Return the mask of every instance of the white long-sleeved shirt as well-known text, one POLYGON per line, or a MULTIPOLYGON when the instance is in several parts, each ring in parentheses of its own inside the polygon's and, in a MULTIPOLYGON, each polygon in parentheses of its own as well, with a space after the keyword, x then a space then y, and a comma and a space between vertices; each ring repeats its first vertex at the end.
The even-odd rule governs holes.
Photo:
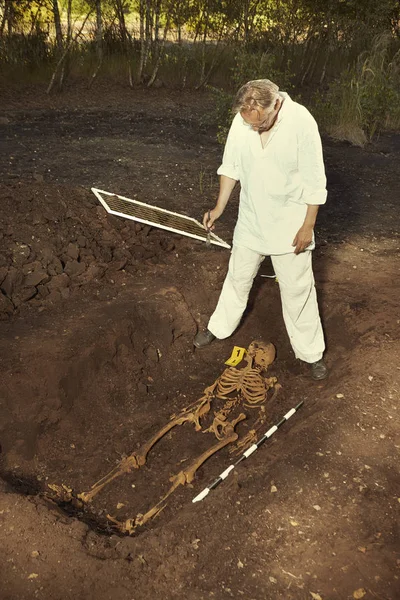
MULTIPOLYGON (((241 187, 238 221, 235 228, 233 244, 244 246, 265 255, 294 253, 293 241, 305 218, 308 205, 320 205, 326 202, 327 193, 321 141, 317 124, 307 109, 294 101, 285 93, 280 93, 284 99, 277 120, 263 149, 260 134, 247 125, 239 112, 233 120, 225 147, 222 164, 218 170, 218 174, 240 181, 241 187)), ((314 238, 308 249, 314 249, 314 238)))

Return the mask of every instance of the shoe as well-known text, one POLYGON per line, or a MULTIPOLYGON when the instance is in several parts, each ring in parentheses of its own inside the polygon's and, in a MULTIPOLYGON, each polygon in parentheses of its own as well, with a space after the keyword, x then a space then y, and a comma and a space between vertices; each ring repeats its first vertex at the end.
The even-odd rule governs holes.
POLYGON ((198 348, 202 348, 207 346, 212 343, 212 341, 216 339, 216 335, 215 337, 208 329, 204 330, 206 331, 198 332, 193 341, 195 347, 198 348))
POLYGON ((328 375, 329 372, 327 367, 323 359, 321 357, 321 359, 315 362, 310 364, 312 378, 317 381, 325 379, 328 375))

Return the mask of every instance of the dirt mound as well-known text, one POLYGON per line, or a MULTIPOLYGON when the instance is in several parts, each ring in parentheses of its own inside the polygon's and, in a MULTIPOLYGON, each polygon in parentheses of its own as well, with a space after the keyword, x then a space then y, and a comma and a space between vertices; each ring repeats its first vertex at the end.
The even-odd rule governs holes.
POLYGON ((120 272, 136 275, 142 266, 151 263, 162 264, 165 255, 174 250, 175 244, 171 237, 146 225, 108 215, 90 191, 80 187, 58 187, 37 183, 33 185, 19 183, 0 186, 0 201, 4 215, 0 257, 0 319, 6 318, 28 302, 38 308, 47 304, 53 304, 62 299, 68 299, 76 290, 93 282, 97 283, 105 278, 114 282, 120 272))

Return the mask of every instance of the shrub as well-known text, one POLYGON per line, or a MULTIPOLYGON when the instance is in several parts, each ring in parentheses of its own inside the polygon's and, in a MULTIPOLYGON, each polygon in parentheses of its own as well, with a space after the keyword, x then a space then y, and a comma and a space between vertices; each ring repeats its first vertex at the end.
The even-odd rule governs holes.
POLYGON ((359 146, 363 146, 376 135, 386 128, 395 128, 400 126, 400 54, 399 43, 395 41, 391 35, 386 34, 375 38, 371 50, 361 54, 354 66, 345 70, 340 77, 329 86, 328 92, 324 95, 316 95, 314 103, 314 113, 321 124, 329 134, 338 139, 345 140, 359 146))

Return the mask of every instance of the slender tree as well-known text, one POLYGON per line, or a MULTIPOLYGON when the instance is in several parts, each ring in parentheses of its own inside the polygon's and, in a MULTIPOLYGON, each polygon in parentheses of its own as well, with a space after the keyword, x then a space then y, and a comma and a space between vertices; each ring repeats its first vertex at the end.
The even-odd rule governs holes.
POLYGON ((56 34, 56 43, 58 51, 61 54, 63 50, 63 36, 61 22, 60 12, 59 7, 58 0, 52 0, 52 4, 55 30, 56 34))
POLYGON ((89 82, 89 88, 97 76, 101 68, 103 61, 103 26, 102 11, 101 0, 94 0, 94 6, 96 13, 96 32, 95 36, 96 40, 96 51, 97 63, 94 71, 92 75, 89 82))

